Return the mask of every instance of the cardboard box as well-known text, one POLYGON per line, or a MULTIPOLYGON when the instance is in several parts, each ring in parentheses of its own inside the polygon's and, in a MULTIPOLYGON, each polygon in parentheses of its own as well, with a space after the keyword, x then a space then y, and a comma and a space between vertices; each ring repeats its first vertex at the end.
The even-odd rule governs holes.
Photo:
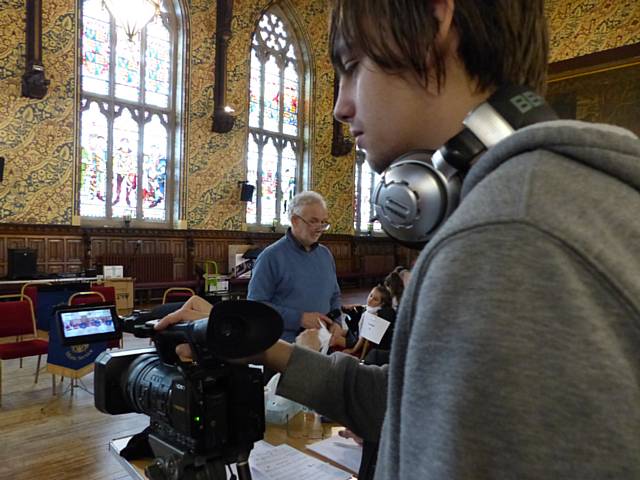
POLYGON ((125 278, 114 278, 108 279, 103 282, 104 286, 111 286, 115 288, 116 304, 116 308, 119 315, 128 315, 132 312, 134 303, 133 284, 132 278, 127 277, 125 278))

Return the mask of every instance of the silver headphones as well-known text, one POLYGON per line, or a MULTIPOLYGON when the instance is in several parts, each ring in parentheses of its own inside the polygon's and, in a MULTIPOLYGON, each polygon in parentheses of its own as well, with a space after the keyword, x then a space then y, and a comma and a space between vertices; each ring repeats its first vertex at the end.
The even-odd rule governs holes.
POLYGON ((388 235, 401 243, 413 248, 422 248, 455 209, 459 202, 462 179, 468 170, 472 161, 483 152, 509 136, 516 130, 528 125, 557 118, 555 113, 537 93, 524 86, 507 86, 499 89, 486 101, 469 113, 463 122, 463 130, 434 152, 422 150, 409 152, 399 157, 382 173, 382 177, 373 195, 375 217, 388 235))

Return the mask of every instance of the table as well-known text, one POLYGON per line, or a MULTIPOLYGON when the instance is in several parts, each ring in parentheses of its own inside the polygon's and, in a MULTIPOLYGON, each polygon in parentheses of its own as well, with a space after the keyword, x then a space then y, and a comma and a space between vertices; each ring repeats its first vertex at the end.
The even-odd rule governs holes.
POLYGON ((90 283, 96 281, 97 277, 57 277, 51 278, 16 280, 0 280, 0 287, 7 286, 21 286, 25 284, 53 284, 78 283, 90 283))
MULTIPOLYGON (((267 442, 275 446, 286 444, 306 454, 322 460, 344 470, 345 468, 330 461, 305 448, 308 445, 321 439, 336 435, 338 431, 345 428, 335 423, 320 423, 321 433, 321 438, 314 438, 302 436, 295 438, 288 434, 286 425, 279 425, 267 424, 264 439, 267 442)), ((112 440, 109 444, 109 449, 133 480, 148 480, 144 473, 144 469, 149 463, 151 459, 144 459, 136 460, 129 462, 118 454, 124 448, 131 437, 130 436, 112 440)), ((304 420, 305 416, 315 415, 314 426, 319 420, 317 414, 302 412, 296 416, 296 419, 304 420)))

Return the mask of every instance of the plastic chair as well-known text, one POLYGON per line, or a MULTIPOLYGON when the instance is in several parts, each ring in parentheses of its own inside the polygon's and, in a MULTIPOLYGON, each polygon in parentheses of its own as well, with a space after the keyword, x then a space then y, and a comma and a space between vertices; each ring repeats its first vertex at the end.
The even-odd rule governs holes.
POLYGON ((195 293, 193 289, 186 287, 173 287, 168 289, 164 291, 163 297, 162 304, 177 302, 182 302, 187 300, 191 297, 195 295, 195 293))
MULTIPOLYGON (((48 353, 48 340, 37 339, 36 325, 33 305, 30 298, 21 294, 0 295, 0 338, 9 337, 17 337, 14 342, 0 344, 0 405, 2 396, 2 360, 13 359, 38 355, 35 377, 35 384, 38 380, 41 360, 41 355, 48 353), (34 338, 23 339, 26 335, 34 338)), ((55 394, 55 377, 53 377, 53 391, 55 394)))

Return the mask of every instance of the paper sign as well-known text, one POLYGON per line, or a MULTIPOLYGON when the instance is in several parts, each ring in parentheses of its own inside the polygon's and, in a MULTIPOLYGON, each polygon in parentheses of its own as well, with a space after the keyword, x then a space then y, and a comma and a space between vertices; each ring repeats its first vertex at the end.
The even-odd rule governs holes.
POLYGON ((326 327, 326 326, 322 321, 318 320, 319 325, 318 338, 321 344, 320 353, 325 354, 328 352, 330 340, 331 338, 331 334, 326 327))
POLYGON ((362 326, 360 332, 360 336, 376 344, 379 344, 390 324, 390 322, 368 312, 364 312, 362 315, 362 326))
POLYGON ((104 266, 103 269, 104 278, 106 279, 113 278, 123 278, 123 266, 104 266))

